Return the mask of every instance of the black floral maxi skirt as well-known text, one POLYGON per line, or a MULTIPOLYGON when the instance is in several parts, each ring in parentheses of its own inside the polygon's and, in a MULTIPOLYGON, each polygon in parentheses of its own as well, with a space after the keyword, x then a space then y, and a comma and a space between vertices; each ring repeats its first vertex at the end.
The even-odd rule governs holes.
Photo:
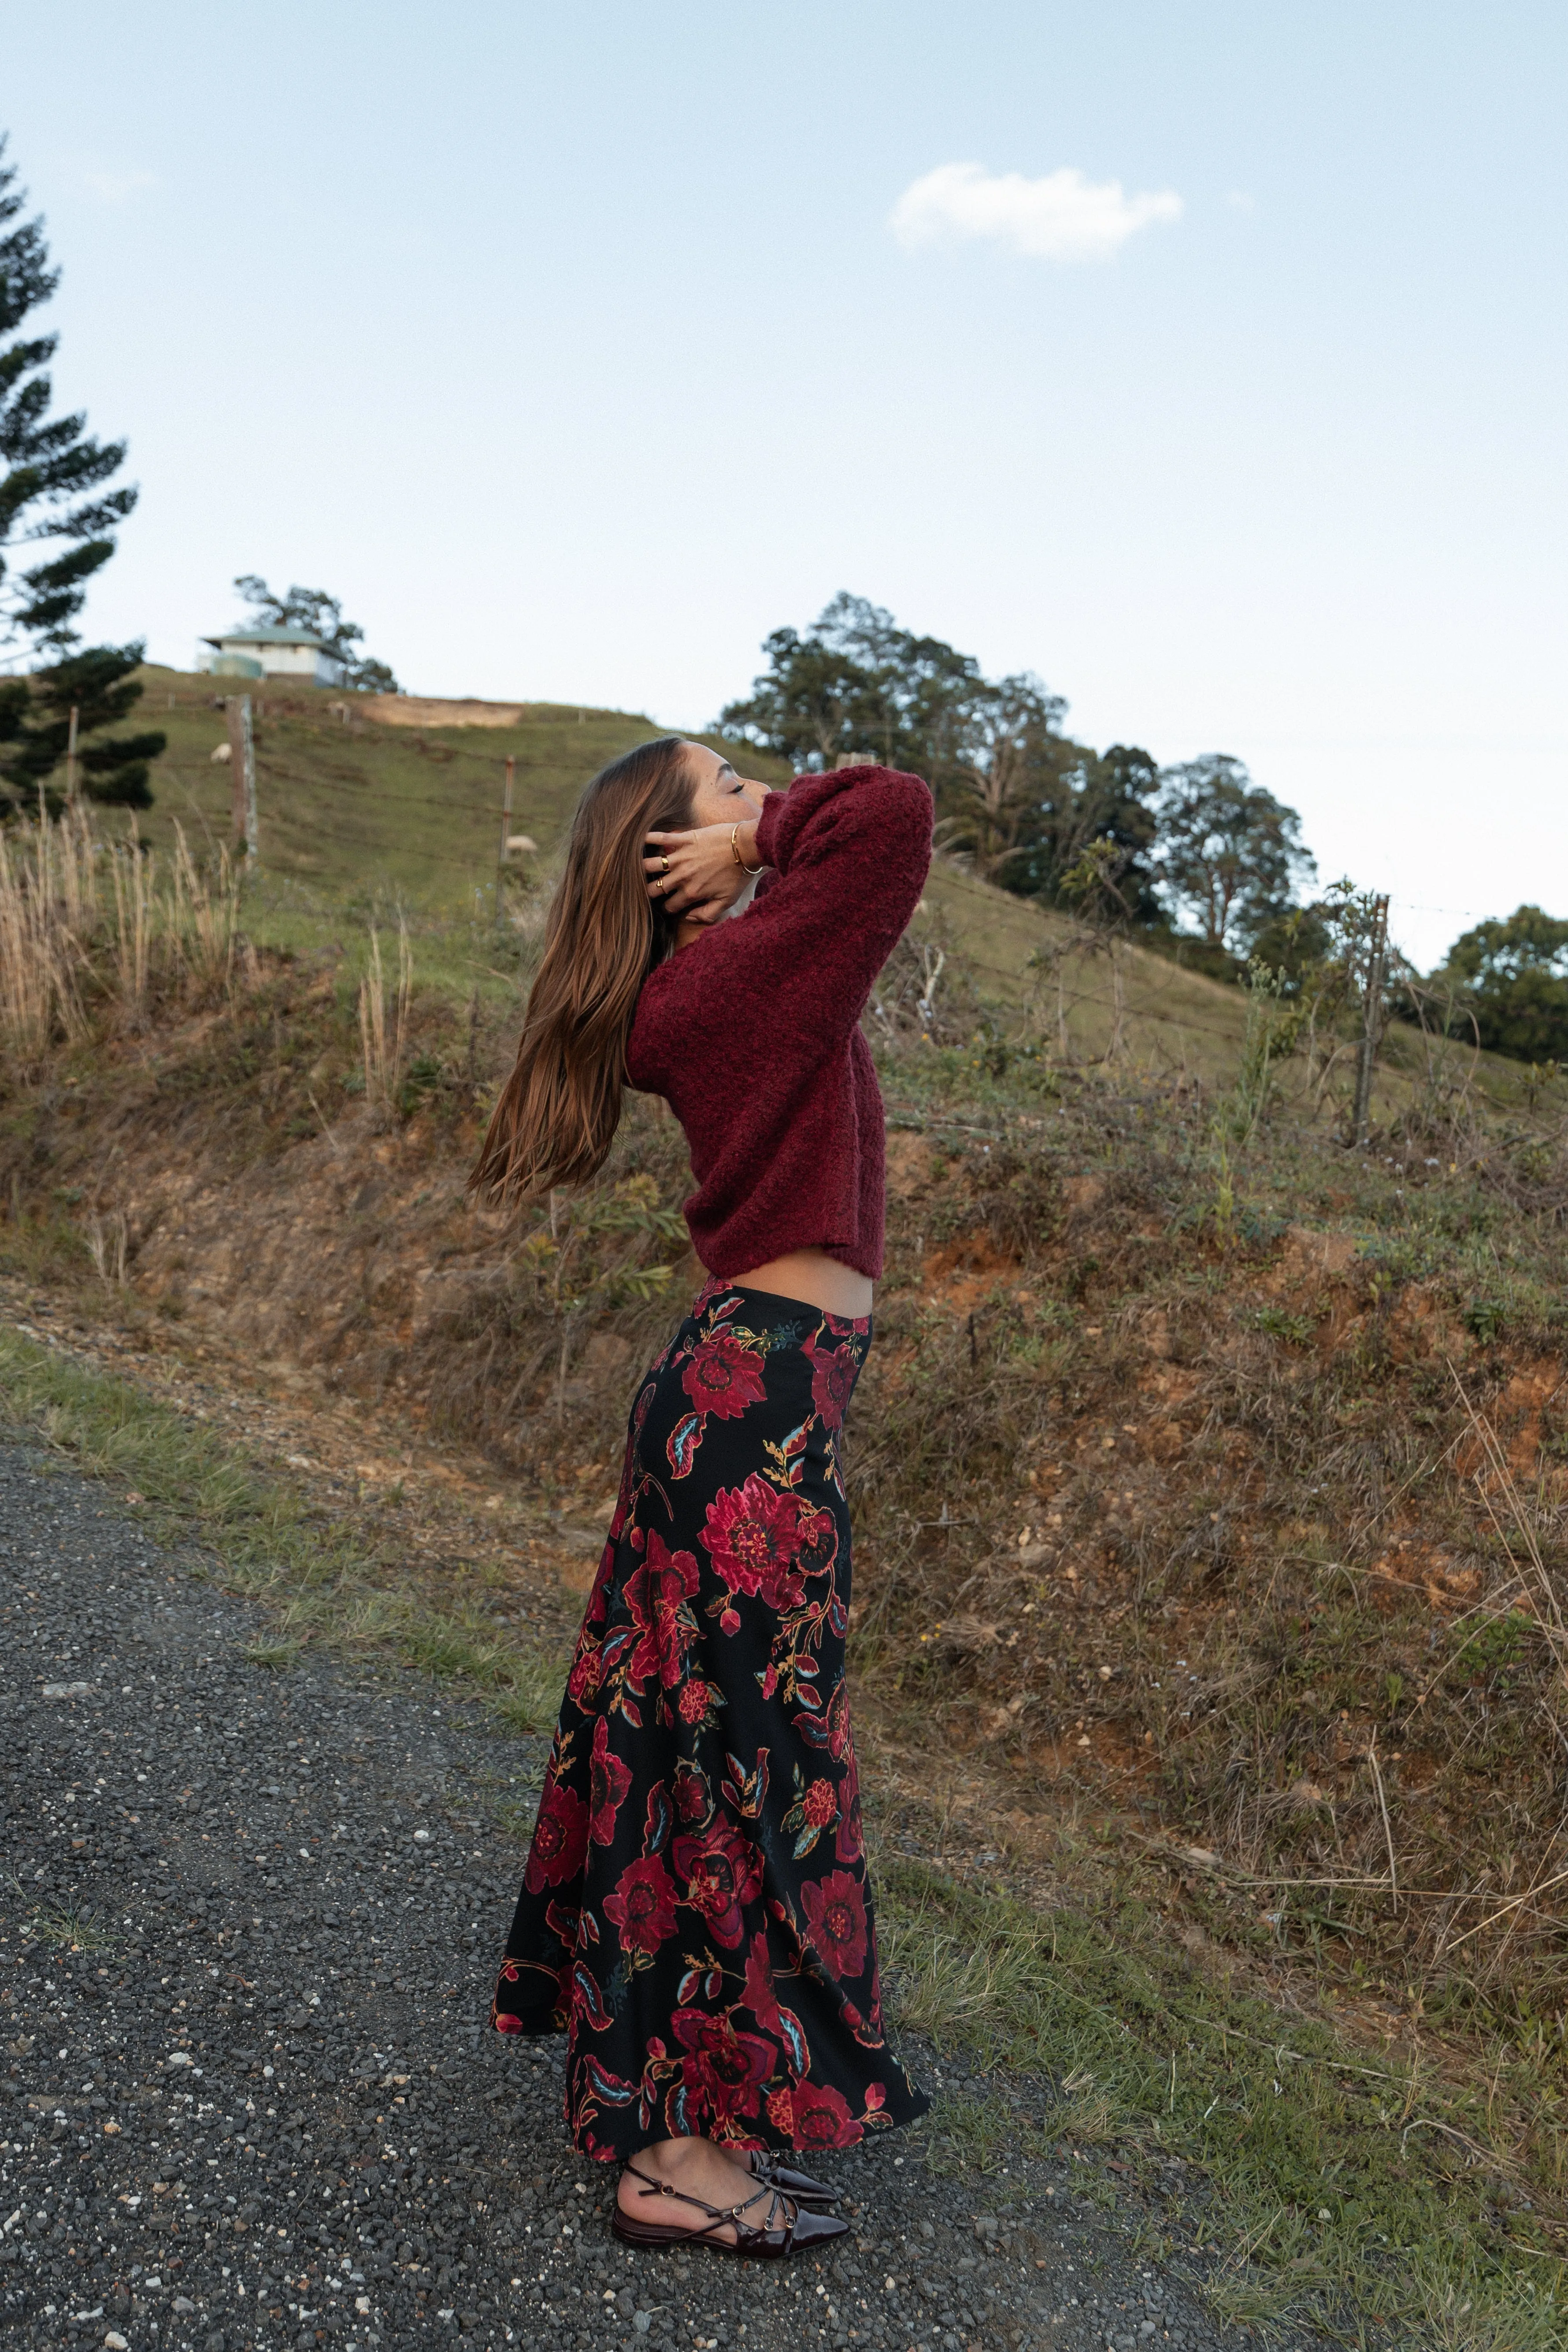
POLYGON ((567 2033, 565 2120, 577 2147, 593 2158, 619 2161, 652 2141, 698 2133, 735 2147, 801 2151, 848 2146, 927 2109, 886 2042, 845 1675, 851 1539, 836 1439, 870 1339, 870 1319, 846 1320, 784 1297, 710 1282, 643 1381, 633 1407, 619 1498, 576 1648, 492 2016, 501 2032, 567 2033))

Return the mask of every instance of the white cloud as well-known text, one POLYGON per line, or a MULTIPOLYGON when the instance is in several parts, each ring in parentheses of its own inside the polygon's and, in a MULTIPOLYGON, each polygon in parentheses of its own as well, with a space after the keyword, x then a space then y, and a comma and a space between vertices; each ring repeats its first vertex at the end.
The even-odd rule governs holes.
POLYGON ((159 184, 156 174, 145 169, 134 169, 123 172, 89 171, 85 173, 86 185, 98 196, 111 204, 121 204, 159 184))
POLYGON ((1151 224, 1178 220, 1183 211, 1182 199, 1172 191, 1128 195, 1119 182, 1092 183, 1076 167, 1065 167, 1034 180, 1016 173, 993 174, 975 163, 943 164, 915 181, 901 195, 889 219, 895 234, 907 247, 965 238, 993 238, 1026 256, 1068 262, 1110 260, 1130 237, 1151 224))

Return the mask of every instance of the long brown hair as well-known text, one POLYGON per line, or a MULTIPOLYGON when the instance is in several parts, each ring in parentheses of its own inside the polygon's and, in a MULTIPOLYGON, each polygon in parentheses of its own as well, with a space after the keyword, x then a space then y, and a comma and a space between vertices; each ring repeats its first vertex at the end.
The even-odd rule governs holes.
POLYGON ((649 830, 679 830, 689 824, 693 785, 682 737, 651 740, 604 768, 585 788, 574 814, 563 871, 549 909, 542 961, 529 997, 516 1061, 493 1113, 468 1187, 510 1202, 593 1177, 607 1156, 619 1120, 628 1037, 642 982, 672 948, 676 920, 647 895, 643 843, 649 830))

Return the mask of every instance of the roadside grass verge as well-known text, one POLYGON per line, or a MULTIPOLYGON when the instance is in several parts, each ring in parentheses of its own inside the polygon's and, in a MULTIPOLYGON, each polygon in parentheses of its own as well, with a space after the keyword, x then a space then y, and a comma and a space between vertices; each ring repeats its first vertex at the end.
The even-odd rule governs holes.
MULTIPOLYGON (((1514 2132, 1479 2088, 1449 2081, 1426 2053, 1380 2063, 1321 2022, 1279 2012, 1254 1995, 1197 1969, 1171 1946, 1159 1918, 1133 1898, 1096 1917, 1070 1908, 1042 1909, 966 1886, 890 1850, 878 1856, 881 1944, 894 2007, 903 2025, 944 2043, 962 2041, 986 2064, 1046 2075, 1059 2101, 1038 2127, 973 2099, 946 2100, 930 2126, 930 2158, 938 2168, 992 2173, 1021 2138, 1037 2156, 1112 2148, 1134 2185, 1160 2183, 1170 2204, 1172 2159, 1199 2170, 1212 2190, 1182 2219, 1226 2258, 1209 2292, 1220 2316, 1266 2325, 1289 2317, 1348 2344, 1421 2341, 1469 2352, 1541 2352, 1563 2341, 1563 2234, 1520 2200, 1514 2132)), ((992 2179, 986 2196, 1005 2201, 1022 2186, 992 2179)))
MULTIPOLYGON (((1209 2288, 1217 2314, 1265 2327, 1289 2315, 1351 2344, 1421 2342, 1459 2352, 1542 2352, 1562 2341, 1562 2265, 1549 2226, 1519 2200, 1510 2119, 1423 2058, 1379 2067, 1322 2024, 1294 2017, 1196 1971, 1173 1950, 1158 1916, 1131 1898, 1116 1912, 1044 1910, 962 1885, 921 1863, 888 1851, 879 1858, 884 1956, 902 2027, 1047 2078, 1059 2099, 1042 2129, 987 2101, 947 2099, 929 2131, 931 2162, 990 2175, 1008 2147, 1114 2151, 1133 2183, 1168 2179, 1171 2158, 1195 2168, 1211 2186, 1191 2213, 1194 2242, 1222 2249, 1226 2264, 1209 2288)), ((435 1608, 366 1543, 250 1466, 217 1436, 121 1381, 81 1367, 15 1331, 0 1330, 0 1412, 92 1475, 119 1485, 163 1540, 199 1546, 222 1586, 263 1606, 272 1623, 248 1650, 254 1662, 283 1672, 308 1643, 396 1662, 468 1687, 512 1731, 540 1732, 554 1718, 563 1671, 559 1656, 502 1640, 459 1600, 435 1608)), ((1112 2196, 1108 2175, 1086 2171, 1086 2194, 1112 2196)), ((514 1803, 506 1826, 526 1836, 530 1809, 514 1803)), ((39 1916, 41 1937, 65 1928, 39 1916)))
POLYGON ((395 1659, 401 1664, 471 1685, 511 1730, 530 1733, 552 1727, 559 1704, 564 1663, 542 1649, 503 1640, 460 1593, 437 1607, 370 1546, 251 1465, 219 1438, 127 1383, 74 1363, 16 1331, 0 1328, 0 1412, 70 1457, 87 1474, 117 1483, 163 1541, 194 1543, 212 1556, 223 1588, 266 1607, 273 1625, 247 1653, 259 1666, 284 1670, 309 1643, 395 1659))

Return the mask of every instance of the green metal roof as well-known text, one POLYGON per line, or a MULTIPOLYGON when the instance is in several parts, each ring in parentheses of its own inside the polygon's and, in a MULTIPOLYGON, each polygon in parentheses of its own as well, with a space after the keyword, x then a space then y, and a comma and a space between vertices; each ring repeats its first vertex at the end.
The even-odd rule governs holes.
POLYGON ((233 645, 266 644, 307 646, 328 652, 331 649, 317 635, 303 630, 265 625, 237 627, 216 635, 205 637, 202 641, 219 648, 233 645))

